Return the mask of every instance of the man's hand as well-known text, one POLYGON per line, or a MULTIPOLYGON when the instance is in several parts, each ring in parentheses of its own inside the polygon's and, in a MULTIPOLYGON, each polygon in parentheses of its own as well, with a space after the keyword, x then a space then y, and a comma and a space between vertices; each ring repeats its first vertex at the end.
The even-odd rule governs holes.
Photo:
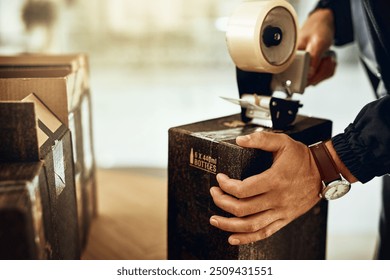
POLYGON ((309 16, 301 29, 298 39, 298 49, 308 51, 310 55, 311 59, 308 81, 307 85, 315 85, 324 80, 334 75, 337 64, 336 61, 332 56, 323 56, 333 43, 334 33, 334 20, 332 11, 328 9, 318 9, 309 16))
POLYGON ((273 165, 266 171, 248 178, 243 181, 232 179, 223 174, 216 175, 220 187, 212 187, 210 191, 216 205, 227 212, 232 214, 236 217, 227 218, 220 216, 211 216, 210 223, 214 226, 226 231, 233 232, 228 241, 232 245, 245 244, 266 238, 309 210, 319 201, 320 183, 320 175, 312 155, 308 147, 284 134, 279 134, 268 132, 259 132, 236 138, 237 144, 243 147, 259 149, 273 153, 273 165))

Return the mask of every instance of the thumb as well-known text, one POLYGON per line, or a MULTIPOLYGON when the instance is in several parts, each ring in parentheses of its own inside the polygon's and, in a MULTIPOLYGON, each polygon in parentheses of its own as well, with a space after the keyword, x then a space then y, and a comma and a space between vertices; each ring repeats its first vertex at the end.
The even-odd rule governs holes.
POLYGON ((254 148, 259 149, 270 152, 276 152, 284 148, 288 137, 286 134, 267 132, 256 132, 251 134, 243 136, 236 137, 236 142, 239 146, 247 148, 254 148))
POLYGON ((318 47, 318 45, 311 43, 309 43, 306 48, 306 50, 310 55, 310 66, 308 79, 312 78, 317 71, 318 66, 319 66, 323 50, 322 49, 318 47))

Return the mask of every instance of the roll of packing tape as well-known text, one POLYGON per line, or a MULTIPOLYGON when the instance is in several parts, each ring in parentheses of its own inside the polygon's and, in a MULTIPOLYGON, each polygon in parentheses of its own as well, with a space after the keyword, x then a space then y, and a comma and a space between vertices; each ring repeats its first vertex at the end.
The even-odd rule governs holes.
POLYGON ((237 67, 244 71, 272 73, 279 73, 284 71, 293 61, 297 45, 297 17, 294 9, 286 0, 259 0, 257 1, 245 1, 235 10, 229 20, 226 36, 227 44, 230 55, 237 67))

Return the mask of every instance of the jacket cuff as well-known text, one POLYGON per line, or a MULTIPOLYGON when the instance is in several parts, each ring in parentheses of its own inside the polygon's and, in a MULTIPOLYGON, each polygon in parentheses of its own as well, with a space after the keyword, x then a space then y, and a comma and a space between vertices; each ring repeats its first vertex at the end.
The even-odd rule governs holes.
POLYGON ((361 163, 360 158, 362 158, 362 155, 360 155, 353 149, 351 147, 348 140, 348 134, 346 133, 336 135, 332 139, 332 143, 335 150, 341 160, 344 164, 349 170, 361 183, 365 183, 369 181, 375 177, 375 170, 370 170, 370 166, 364 165, 361 163))

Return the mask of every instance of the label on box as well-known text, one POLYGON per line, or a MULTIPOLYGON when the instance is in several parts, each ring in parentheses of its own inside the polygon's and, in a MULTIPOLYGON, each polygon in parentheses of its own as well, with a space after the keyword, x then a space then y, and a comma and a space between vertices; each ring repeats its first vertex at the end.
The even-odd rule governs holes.
POLYGON ((190 151, 189 160, 190 166, 194 167, 213 174, 216 174, 217 170, 217 159, 214 157, 208 154, 202 153, 197 150, 193 148, 192 147, 190 151))

